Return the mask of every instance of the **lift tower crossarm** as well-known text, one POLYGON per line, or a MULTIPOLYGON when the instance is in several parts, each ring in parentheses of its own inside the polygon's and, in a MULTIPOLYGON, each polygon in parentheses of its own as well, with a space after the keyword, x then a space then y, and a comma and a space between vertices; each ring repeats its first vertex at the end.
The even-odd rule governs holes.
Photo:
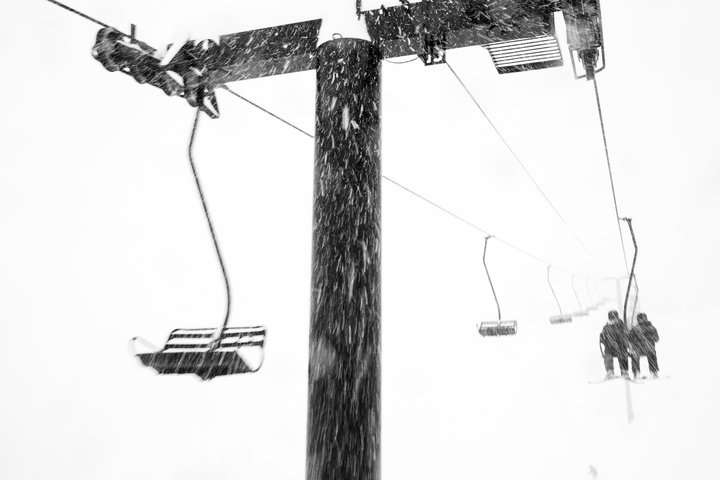
POLYGON ((211 84, 215 86, 235 81, 316 69, 316 54, 320 29, 322 20, 317 19, 307 21, 220 36, 219 53, 208 66, 210 71, 209 76, 211 84))
MULTIPOLYGON (((559 4, 552 0, 531 0, 520 2, 513 0, 490 1, 484 0, 426 0, 421 2, 363 12, 369 36, 384 59, 417 54, 427 65, 443 63, 446 50, 479 45, 486 46, 499 72, 504 73, 563 65, 555 33, 553 15, 559 4)), ((212 117, 219 115, 211 92, 227 83, 249 79, 316 69, 321 18, 231 34, 221 36, 219 41, 188 42, 179 49, 169 49, 171 58, 162 58, 160 51, 123 33, 108 27, 100 30, 93 54, 108 70, 125 72, 141 83, 147 83, 162 89, 166 94, 182 96, 194 107, 200 106, 212 117), (182 83, 171 79, 183 77, 182 83)))
MULTIPOLYGON (((424 55, 435 45, 443 50, 554 35, 553 12, 559 8, 557 2, 545 0, 490 2, 482 0, 427 0, 420 2, 363 12, 371 41, 379 47, 383 59, 411 55, 424 55)), ((211 82, 214 86, 240 80, 315 69, 315 57, 321 20, 317 19, 221 36, 219 47, 223 52, 208 65, 211 82)), ((546 66, 562 65, 560 61, 546 66)))

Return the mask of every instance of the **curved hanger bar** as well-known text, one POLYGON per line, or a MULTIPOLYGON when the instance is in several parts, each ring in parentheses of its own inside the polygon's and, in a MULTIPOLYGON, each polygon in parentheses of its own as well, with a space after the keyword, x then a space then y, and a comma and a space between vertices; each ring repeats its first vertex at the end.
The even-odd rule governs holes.
MULTIPOLYGON (((627 309, 630 292, 633 281, 635 277, 635 269, 638 253, 638 247, 632 224, 632 218, 625 218, 621 219, 627 223, 630 231, 634 247, 634 252, 631 270, 630 275, 628 279, 628 284, 624 303, 623 312, 623 320, 627 327, 627 309)), ((636 299, 637 302, 637 296, 636 299)))
POLYGON ((220 344, 222 333, 227 326, 231 310, 231 290, 228 276, 221 251, 210 214, 208 208, 193 157, 193 151, 201 109, 197 108, 188 146, 188 158, 206 219, 208 227, 210 232, 225 285, 226 295, 226 310, 224 318, 216 334, 211 342, 210 350, 216 349, 220 344))
POLYGON ((493 236, 486 236, 485 239, 483 255, 483 263, 486 273, 493 295, 497 307, 498 315, 498 322, 501 322, 502 319, 500 306, 489 271, 487 267, 486 261, 486 257, 488 241, 493 236))

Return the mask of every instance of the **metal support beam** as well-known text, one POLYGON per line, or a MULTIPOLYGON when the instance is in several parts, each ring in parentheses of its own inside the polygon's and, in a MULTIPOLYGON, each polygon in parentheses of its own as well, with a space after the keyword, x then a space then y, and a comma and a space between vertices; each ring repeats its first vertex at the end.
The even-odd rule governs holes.
MULTIPOLYGON (((502 74, 562 66, 562 57, 556 36, 553 15, 560 5, 558 0, 425 0, 418 2, 363 12, 368 34, 383 58, 417 54, 427 66, 445 63, 446 50, 480 45, 487 48, 498 72, 502 74)), ((163 90, 166 94, 184 97, 192 107, 199 107, 214 119, 220 115, 213 91, 233 81, 311 70, 317 65, 316 53, 322 19, 307 21, 224 35, 218 41, 188 41, 179 48, 170 48, 163 53, 129 35, 107 26, 99 31, 92 54, 110 71, 120 71, 131 76, 140 83, 148 83, 163 90)), ((602 41, 597 34, 588 41, 585 37, 600 33, 599 7, 585 14, 583 1, 595 5, 598 0, 573 0, 581 4, 567 11, 568 18, 574 19, 572 38, 579 42, 587 40, 576 52, 590 76, 598 71, 591 60, 598 56, 597 49, 586 47, 602 41), (590 22, 592 28, 581 28, 590 22)))
POLYGON ((380 476, 380 250, 381 246, 380 197, 380 85, 381 53, 371 42, 357 39, 338 39, 322 44, 317 52, 316 142, 315 161, 311 314, 310 328, 306 479, 311 480, 377 480, 380 476))
POLYGON ((322 21, 317 19, 308 21, 220 36, 219 52, 210 66, 210 84, 219 85, 234 81, 311 70, 314 66, 319 33, 322 21))

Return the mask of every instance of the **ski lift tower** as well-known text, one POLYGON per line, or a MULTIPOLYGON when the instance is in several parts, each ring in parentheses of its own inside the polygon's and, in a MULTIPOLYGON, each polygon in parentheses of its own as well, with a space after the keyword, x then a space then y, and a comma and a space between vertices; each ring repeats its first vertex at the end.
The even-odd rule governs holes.
POLYGON ((487 48, 499 74, 561 66, 562 58, 554 26, 554 12, 564 12, 572 63, 582 65, 578 78, 590 78, 605 65, 598 0, 427 0, 415 3, 401 0, 402 5, 361 12, 371 39, 337 38, 318 46, 320 19, 226 35, 215 41, 189 42, 163 55, 135 37, 106 26, 98 32, 93 54, 108 70, 122 72, 162 90, 168 95, 182 97, 214 119, 220 115, 214 91, 230 82, 315 69, 317 78, 312 272, 306 478, 310 480, 374 480, 380 477, 380 262, 381 243, 380 198, 381 59, 417 54, 428 67, 444 63, 447 50, 478 45, 487 48))

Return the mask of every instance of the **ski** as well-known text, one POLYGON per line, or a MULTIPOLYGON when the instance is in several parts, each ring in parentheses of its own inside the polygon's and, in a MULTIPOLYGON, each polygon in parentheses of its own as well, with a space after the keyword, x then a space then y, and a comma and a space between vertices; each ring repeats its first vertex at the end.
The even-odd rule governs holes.
POLYGON ((671 377, 662 375, 655 377, 646 375, 642 375, 644 376, 634 378, 618 376, 614 376, 609 378, 605 378, 598 380, 592 380, 587 382, 590 384, 600 384, 623 379, 636 384, 640 384, 652 382, 658 380, 665 380, 671 377))
POLYGON ((624 380, 635 383, 637 382, 631 378, 627 377, 619 376, 612 376, 614 377, 599 379, 601 380, 592 380, 587 382, 590 384, 601 384, 614 381, 617 380, 624 380))
POLYGON ((666 380, 670 378, 669 376, 662 375, 656 376, 658 377, 644 375, 644 376, 639 377, 634 380, 635 383, 648 383, 660 380, 666 380))

